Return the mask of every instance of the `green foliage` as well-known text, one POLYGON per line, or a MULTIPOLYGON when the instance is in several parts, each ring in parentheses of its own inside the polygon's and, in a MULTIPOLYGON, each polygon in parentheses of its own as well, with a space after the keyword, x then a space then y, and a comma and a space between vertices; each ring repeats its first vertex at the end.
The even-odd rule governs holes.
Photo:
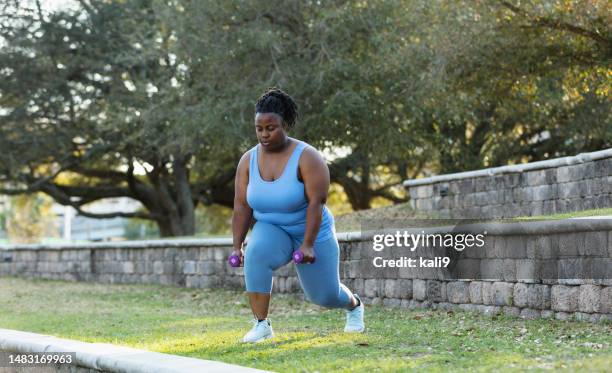
POLYGON ((173 0, 81 1, 79 9, 46 13, 32 2, 6 1, 0 19, 0 180, 6 193, 43 192, 91 217, 82 207, 97 199, 122 196, 138 199, 147 209, 137 214, 114 214, 156 221, 162 236, 195 234, 197 205, 233 205, 232 181, 239 156, 254 144, 253 105, 260 92, 275 84, 296 97, 301 115, 293 135, 331 153, 343 149, 342 155, 329 159, 332 181, 341 186, 353 211, 386 201, 397 203, 407 200, 399 184, 407 178, 537 160, 612 147, 610 87, 612 83, 609 1, 552 0, 542 1, 421 1, 393 0, 381 2, 332 1, 320 2, 291 0, 281 3, 255 1, 235 2, 173 0))
POLYGON ((125 225, 125 238, 129 240, 137 240, 152 239, 159 238, 160 236, 159 230, 156 224, 148 220, 140 219, 129 219, 125 225))
POLYGON ((552 1, 514 1, 452 2, 440 1, 439 23, 432 24, 433 45, 441 65, 435 81, 438 89, 424 105, 432 112, 431 134, 433 143, 439 145, 439 166, 442 173, 537 160, 612 147, 612 116, 609 91, 612 81, 610 66, 612 43, 609 18, 610 4, 605 1, 552 1))
POLYGON ((5 231, 6 229, 7 216, 7 212, 5 211, 0 211, 0 231, 5 231))
POLYGON ((6 213, 6 230, 9 241, 13 243, 38 243, 44 237, 57 237, 59 232, 55 223, 55 216, 51 210, 52 204, 52 200, 47 196, 39 193, 29 196, 23 195, 10 198, 10 202, 9 207, 6 213))
POLYGON ((231 221, 233 210, 224 206, 216 205, 212 205, 210 206, 199 206, 196 212, 196 233, 199 235, 224 235, 231 234, 231 221))

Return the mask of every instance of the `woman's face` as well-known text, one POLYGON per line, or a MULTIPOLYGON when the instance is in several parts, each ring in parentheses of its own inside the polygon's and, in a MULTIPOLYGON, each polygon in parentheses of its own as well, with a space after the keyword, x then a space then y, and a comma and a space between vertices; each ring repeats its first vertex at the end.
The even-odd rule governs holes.
POLYGON ((255 117, 255 125, 257 138, 261 145, 267 150, 273 150, 282 148, 285 144, 287 140, 287 134, 281 117, 275 113, 257 113, 255 117))

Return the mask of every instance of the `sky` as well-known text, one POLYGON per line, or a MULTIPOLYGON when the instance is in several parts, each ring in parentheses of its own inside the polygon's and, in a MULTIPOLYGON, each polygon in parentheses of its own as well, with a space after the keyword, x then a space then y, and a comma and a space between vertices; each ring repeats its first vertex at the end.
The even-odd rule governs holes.
POLYGON ((50 11, 55 10, 64 9, 72 7, 78 6, 78 2, 74 0, 41 0, 41 3, 44 9, 46 9, 50 11))

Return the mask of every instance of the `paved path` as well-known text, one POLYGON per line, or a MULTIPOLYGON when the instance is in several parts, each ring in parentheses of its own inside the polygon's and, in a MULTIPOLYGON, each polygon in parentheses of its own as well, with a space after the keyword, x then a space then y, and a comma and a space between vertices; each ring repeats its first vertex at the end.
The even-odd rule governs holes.
POLYGON ((103 343, 91 343, 59 338, 52 336, 7 329, 0 329, 0 351, 23 352, 76 352, 76 366, 100 370, 104 372, 123 373, 193 373, 197 372, 216 373, 262 373, 266 371, 214 361, 191 358, 168 354, 160 353, 103 343))

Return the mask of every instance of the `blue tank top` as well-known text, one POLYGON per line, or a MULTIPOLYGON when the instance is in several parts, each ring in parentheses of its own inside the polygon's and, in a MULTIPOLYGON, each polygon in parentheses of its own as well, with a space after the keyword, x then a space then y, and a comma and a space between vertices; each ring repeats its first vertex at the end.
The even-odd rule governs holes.
MULTIPOLYGON (((254 218, 259 221, 275 225, 287 232, 293 239, 302 242, 305 231, 308 202, 306 197, 304 184, 298 180, 298 166, 300 155, 308 144, 298 141, 280 177, 273 181, 265 181, 260 175, 258 163, 258 154, 259 144, 250 150, 249 179, 247 190, 247 203, 252 208, 254 218)), ((325 204, 322 210, 322 221, 315 242, 322 242, 335 236, 334 218, 325 204)))

